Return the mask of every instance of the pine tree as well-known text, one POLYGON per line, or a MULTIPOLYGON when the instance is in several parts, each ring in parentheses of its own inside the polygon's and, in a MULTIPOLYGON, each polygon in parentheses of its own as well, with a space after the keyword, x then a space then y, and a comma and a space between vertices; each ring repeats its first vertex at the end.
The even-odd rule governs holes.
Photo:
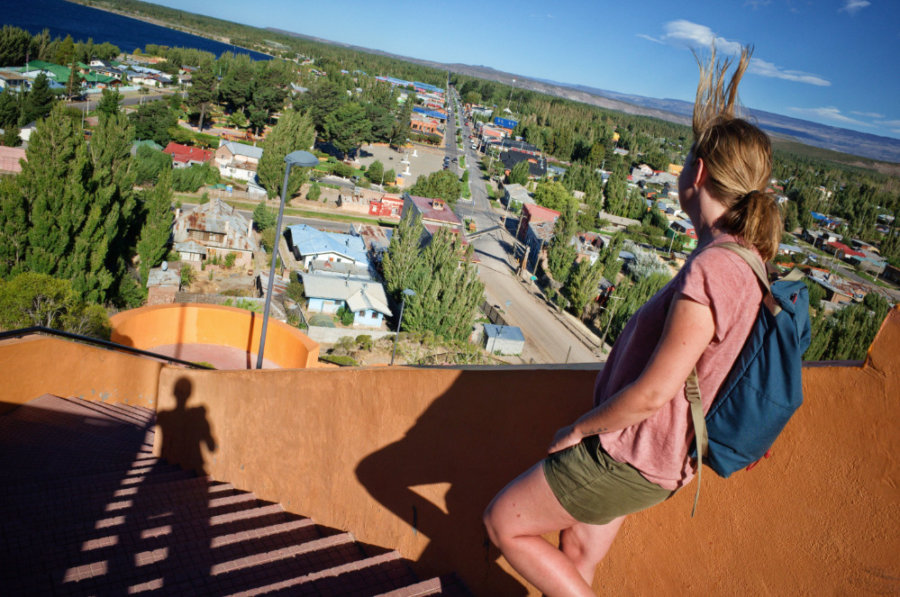
POLYGON ((18 186, 16 178, 3 176, 0 180, 0 278, 4 278, 19 271, 24 261, 27 245, 28 222, 27 217, 27 204, 18 186))
MULTIPOLYGON (((90 246, 94 245, 93 238, 103 237, 107 243, 106 269, 112 274, 114 283, 110 289, 114 295, 118 292, 116 286, 126 275, 132 252, 133 240, 137 235, 136 200, 134 191, 135 169, 130 153, 133 130, 129 120, 122 112, 112 115, 101 115, 99 125, 95 128, 90 146, 90 152, 93 169, 92 182, 95 197, 92 208, 102 214, 102 223, 98 218, 96 228, 85 228, 82 233, 90 246)), ((75 288, 80 291, 79 284, 75 281, 75 288)))
POLYGON ((55 96, 50 88, 49 81, 45 75, 41 72, 36 78, 32 86, 31 91, 26 94, 23 104, 19 121, 20 126, 24 126, 34 121, 38 120, 47 116, 53 107, 55 100, 55 96))
MULTIPOLYGON (((262 143, 263 154, 258 167, 258 177, 261 184, 267 191, 269 197, 277 197, 280 191, 283 181, 285 164, 284 157, 295 150, 308 150, 313 144, 315 133, 310 116, 288 109, 279 119, 275 126, 262 143)), ((293 168, 288 182, 287 197, 289 198, 295 195, 307 178, 306 169, 293 168)))
POLYGON ((140 258, 140 276, 142 283, 146 284, 150 269, 158 265, 166 254, 167 248, 171 233, 174 216, 171 209, 173 194, 171 186, 171 168, 166 168, 160 174, 159 179, 155 186, 144 195, 144 205, 146 216, 142 227, 137 245, 137 252, 140 258))
POLYGON ((199 119, 198 130, 202 131, 205 116, 210 107, 217 97, 217 82, 215 74, 210 63, 204 63, 193 75, 192 80, 192 84, 188 93, 187 103, 192 109, 200 112, 199 119))
POLYGON ((107 88, 102 90, 101 98, 97 106, 97 111, 101 114, 111 116, 119 113, 120 108, 119 106, 122 96, 117 89, 109 89, 107 88))
POLYGON ((25 266, 29 271, 63 277, 69 272, 68 257, 74 252, 74 240, 84 224, 92 199, 88 191, 92 172, 86 144, 80 130, 66 114, 63 104, 59 104, 32 134, 27 152, 27 159, 19 176, 20 189, 27 205, 29 226, 25 266))

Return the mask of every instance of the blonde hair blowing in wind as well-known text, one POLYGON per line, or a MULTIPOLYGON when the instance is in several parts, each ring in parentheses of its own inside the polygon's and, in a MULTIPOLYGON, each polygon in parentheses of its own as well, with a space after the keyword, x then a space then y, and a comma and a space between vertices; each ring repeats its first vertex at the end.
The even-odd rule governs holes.
POLYGON ((722 228, 742 238, 746 244, 754 246, 766 262, 776 255, 783 225, 780 211, 773 196, 766 192, 772 169, 772 148, 768 136, 752 123, 735 116, 738 86, 748 66, 753 51, 751 47, 743 48, 733 73, 728 77, 733 61, 729 58, 718 60, 713 44, 709 61, 704 61, 695 54, 701 72, 693 112, 694 143, 691 150, 692 160, 703 159, 708 175, 707 183, 713 196, 727 207, 727 211, 719 222, 722 228))

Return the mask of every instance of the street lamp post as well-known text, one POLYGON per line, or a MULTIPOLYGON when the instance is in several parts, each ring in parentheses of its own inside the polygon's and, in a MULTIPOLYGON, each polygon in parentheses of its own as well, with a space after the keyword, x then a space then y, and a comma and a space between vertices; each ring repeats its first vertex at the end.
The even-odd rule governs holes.
POLYGON ((274 282, 275 271, 278 255, 285 202, 290 172, 294 166, 309 168, 316 166, 319 162, 317 157, 310 152, 299 150, 285 156, 285 171, 282 188, 279 210, 276 227, 275 242, 272 251, 272 261, 269 273, 262 326, 256 368, 261 370, 263 363, 267 327, 274 282))
POLYGON ((396 330, 394 340, 390 365, 393 365, 396 352, 398 338, 402 321, 405 304, 405 300, 407 296, 413 296, 416 294, 414 290, 407 288, 402 291, 401 308, 398 320, 398 324, 396 330))

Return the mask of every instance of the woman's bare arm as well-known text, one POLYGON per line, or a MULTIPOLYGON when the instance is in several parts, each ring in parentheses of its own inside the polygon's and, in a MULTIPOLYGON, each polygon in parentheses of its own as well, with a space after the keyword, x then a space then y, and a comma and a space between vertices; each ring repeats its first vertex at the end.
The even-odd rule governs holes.
POLYGON ((669 311, 662 335, 647 365, 639 377, 607 401, 588 412, 572 424, 558 431, 549 450, 550 454, 577 444, 586 436, 606 433, 625 428, 640 422, 652 415, 676 395, 702 354, 713 338, 715 327, 711 309, 679 294, 675 297, 669 311))

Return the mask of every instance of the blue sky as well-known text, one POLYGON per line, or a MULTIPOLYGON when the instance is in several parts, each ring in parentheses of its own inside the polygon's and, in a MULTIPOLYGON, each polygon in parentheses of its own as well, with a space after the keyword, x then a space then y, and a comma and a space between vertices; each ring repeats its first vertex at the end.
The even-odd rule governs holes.
POLYGON ((273 27, 423 59, 486 66, 523 75, 653 97, 692 100, 698 72, 689 48, 705 49, 715 38, 720 51, 731 52, 743 44, 755 45, 754 62, 740 89, 745 106, 827 124, 900 139, 900 0, 644 0, 636 3, 617 0, 496 1, 446 0, 377 2, 357 0, 325 1, 255 0, 159 0, 155 3, 260 27, 273 27))

